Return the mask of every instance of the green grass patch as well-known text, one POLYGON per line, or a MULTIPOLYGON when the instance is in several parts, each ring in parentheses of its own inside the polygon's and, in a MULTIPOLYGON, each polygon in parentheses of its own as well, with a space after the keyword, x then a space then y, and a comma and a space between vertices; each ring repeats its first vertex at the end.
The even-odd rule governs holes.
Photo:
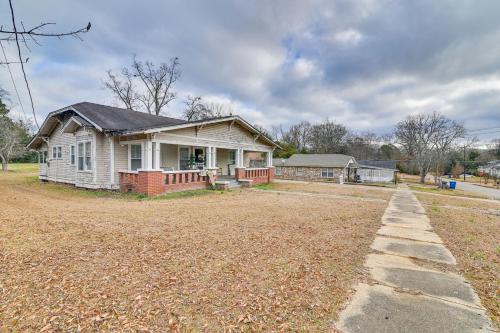
POLYGON ((472 258, 475 260, 482 261, 486 258, 486 254, 482 251, 477 251, 473 253, 472 254, 472 258))
POLYGON ((268 190, 273 189, 273 184, 271 183, 261 183, 263 184, 258 184, 252 187, 254 188, 264 190, 268 190))
POLYGON ((151 197, 144 196, 143 200, 168 200, 184 198, 191 197, 207 195, 214 194, 224 194, 224 191, 218 191, 207 189, 199 189, 197 190, 193 190, 177 192, 173 192, 151 197))
POLYGON ((38 164, 36 163, 9 163, 8 166, 8 172, 23 173, 38 172, 38 164))

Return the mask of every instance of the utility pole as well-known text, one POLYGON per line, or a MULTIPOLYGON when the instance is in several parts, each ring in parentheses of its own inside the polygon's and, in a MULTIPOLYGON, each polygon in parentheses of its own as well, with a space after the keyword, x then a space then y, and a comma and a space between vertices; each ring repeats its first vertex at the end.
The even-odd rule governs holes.
POLYGON ((465 174, 466 170, 466 147, 464 144, 464 158, 463 162, 464 160, 463 164, 464 162, 463 173, 463 179, 465 183, 466 180, 466 172, 465 174))

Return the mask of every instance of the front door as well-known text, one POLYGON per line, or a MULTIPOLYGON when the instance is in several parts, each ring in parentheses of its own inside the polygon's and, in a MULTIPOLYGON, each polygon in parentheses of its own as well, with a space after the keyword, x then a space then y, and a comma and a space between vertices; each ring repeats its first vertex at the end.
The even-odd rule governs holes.
POLYGON ((194 148, 194 155, 195 163, 196 168, 201 170, 204 169, 205 165, 205 159, 206 161, 205 154, 205 149, 203 148, 194 148))

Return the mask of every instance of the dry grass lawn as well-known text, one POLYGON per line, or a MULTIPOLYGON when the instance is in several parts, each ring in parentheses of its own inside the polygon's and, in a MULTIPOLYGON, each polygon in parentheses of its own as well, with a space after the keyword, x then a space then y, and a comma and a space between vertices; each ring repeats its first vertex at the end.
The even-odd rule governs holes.
POLYGON ((495 324, 500 328, 500 218, 500 202, 475 200, 460 198, 445 198, 422 194, 417 194, 418 199, 424 204, 432 224, 436 231, 456 258, 461 273, 469 280, 480 297, 484 306, 488 309, 495 324))
POLYGON ((363 202, 362 209, 355 200, 298 196, 245 190, 166 200, 141 200, 126 196, 97 197, 90 192, 76 190, 60 185, 42 184, 34 180, 33 169, 18 169, 0 177, 0 331, 197 331, 216 332, 247 331, 327 331, 349 295, 351 285, 363 275, 362 263, 377 230, 386 202, 363 202))
POLYGON ((389 200, 392 195, 395 191, 395 189, 382 187, 343 184, 343 185, 332 183, 310 182, 284 181, 277 181, 268 186, 269 189, 279 191, 291 191, 311 193, 328 194, 339 196, 348 196, 389 200))

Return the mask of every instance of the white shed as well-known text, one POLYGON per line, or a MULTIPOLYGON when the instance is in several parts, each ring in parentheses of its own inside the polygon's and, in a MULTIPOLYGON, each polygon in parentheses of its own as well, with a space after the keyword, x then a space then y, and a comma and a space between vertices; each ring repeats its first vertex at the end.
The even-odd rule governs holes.
POLYGON ((394 182, 396 173, 399 170, 378 167, 365 165, 359 165, 357 170, 357 174, 360 178, 361 182, 378 183, 390 183, 394 182))

